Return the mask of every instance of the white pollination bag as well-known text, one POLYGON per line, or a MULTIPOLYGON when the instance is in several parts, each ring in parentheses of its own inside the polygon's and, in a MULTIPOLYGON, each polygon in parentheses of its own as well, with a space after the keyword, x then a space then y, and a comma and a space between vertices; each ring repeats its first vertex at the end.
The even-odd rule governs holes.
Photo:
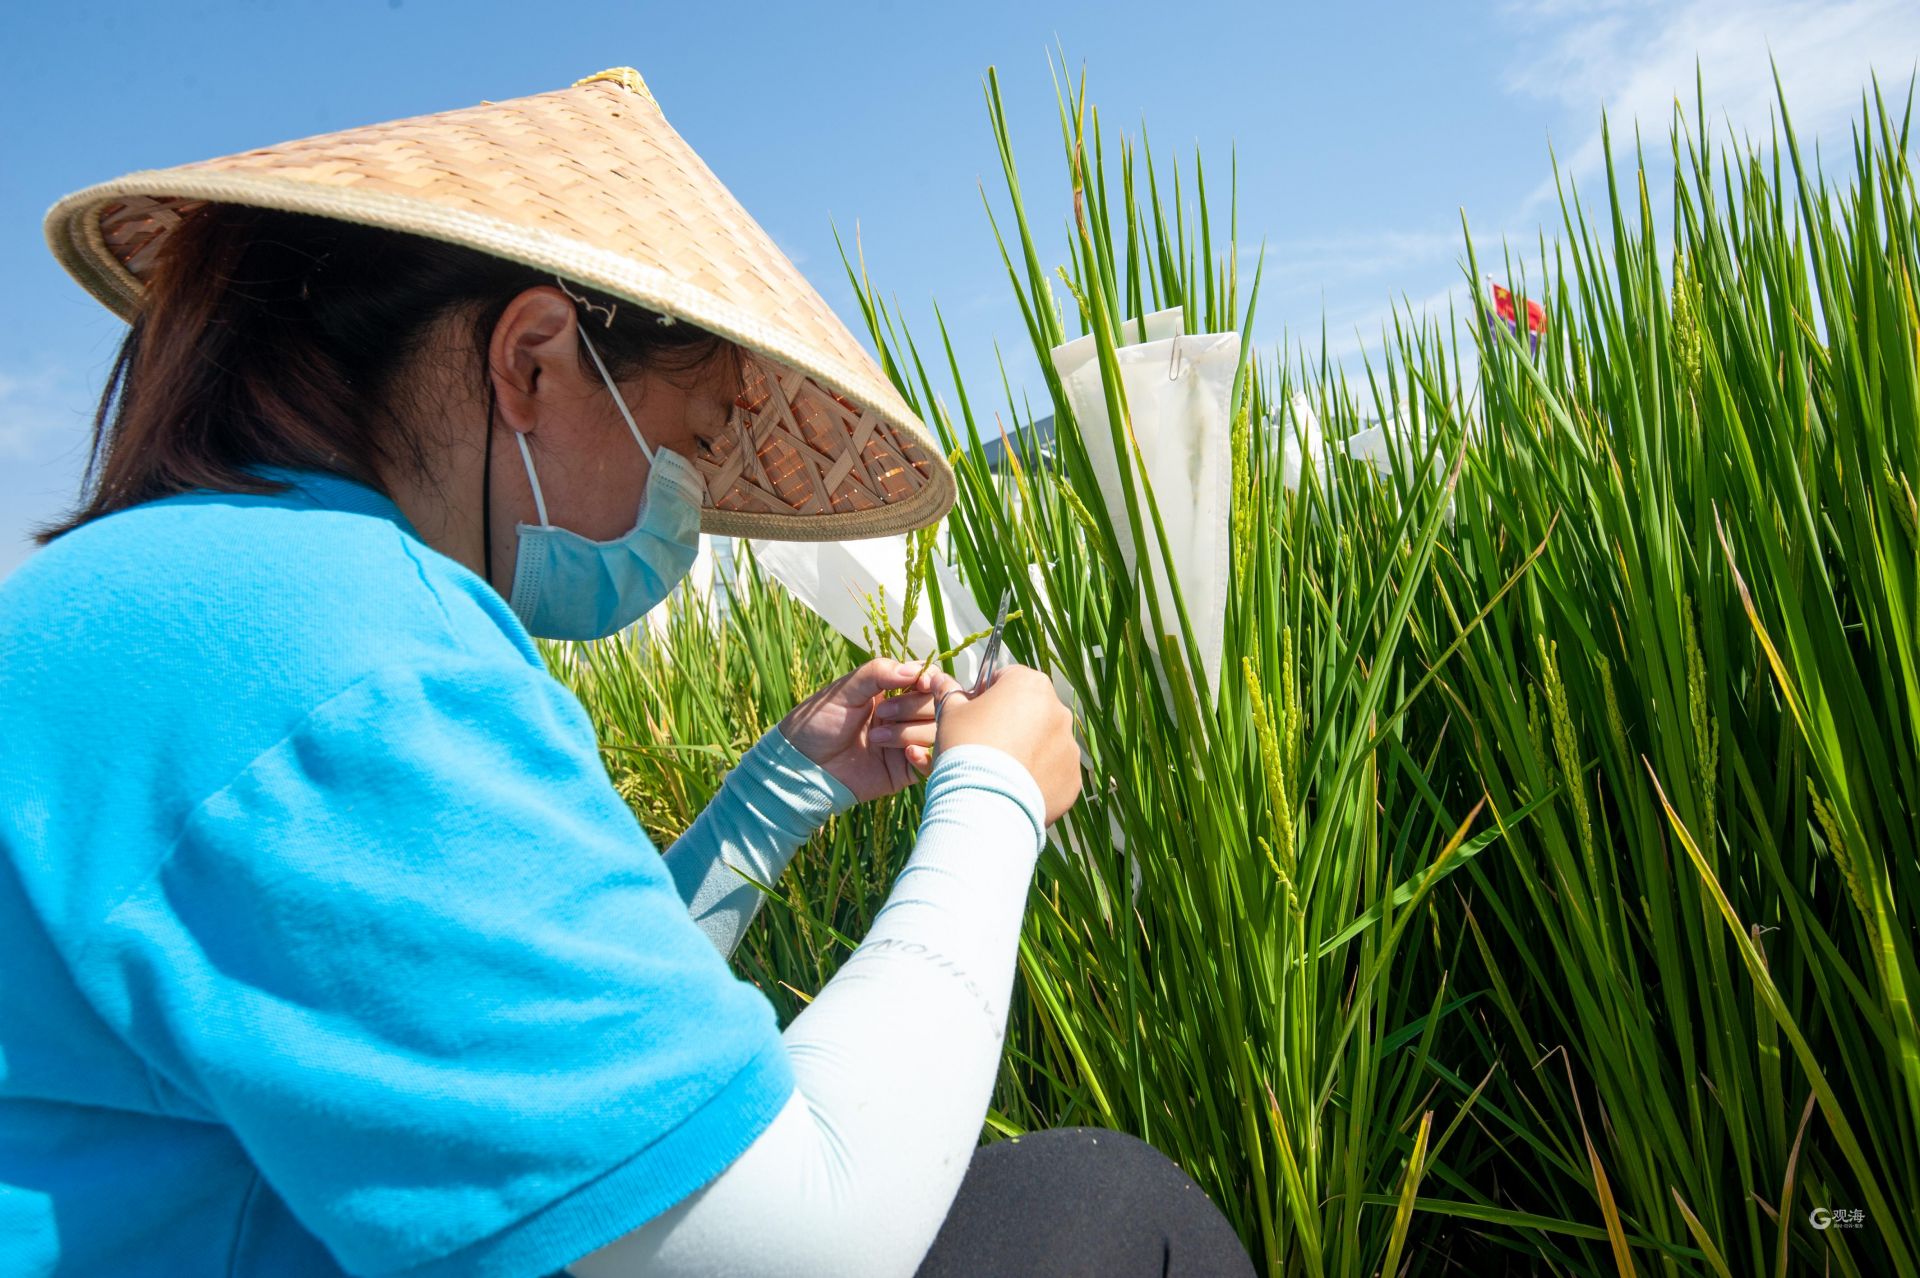
POLYGON ((671 630, 670 609, 677 607, 705 609, 716 622, 724 619, 729 609, 734 575, 734 561, 731 553, 732 539, 704 534, 699 538, 699 549, 687 575, 670 590, 667 597, 645 614, 634 626, 643 626, 647 642, 665 645, 669 643, 671 630))
POLYGON ((1299 490, 1304 471, 1311 470, 1324 490, 1330 492, 1337 486, 1339 472, 1331 459, 1340 452, 1369 467, 1382 484, 1391 486, 1396 482, 1395 465, 1416 467, 1426 458, 1428 479, 1435 484, 1445 481, 1448 458, 1432 448, 1431 421, 1413 418, 1404 402, 1395 405, 1387 421, 1370 425, 1345 438, 1327 440, 1312 405, 1303 394, 1295 392, 1286 407, 1268 417, 1268 430, 1279 433, 1282 453, 1282 482, 1288 490, 1299 490))
POLYGON ((1324 451, 1320 423, 1313 405, 1305 394, 1294 391, 1283 410, 1276 411, 1270 420, 1270 429, 1280 434, 1282 455, 1282 483, 1287 490, 1297 490, 1300 486, 1303 466, 1319 469, 1324 451))
MULTIPOLYGON (((1079 427, 1127 565, 1138 575, 1143 552, 1149 558, 1163 630, 1181 643, 1174 577, 1199 649, 1206 691, 1217 696, 1229 573, 1229 513, 1231 493, 1230 393, 1241 353, 1238 333, 1183 335, 1181 310, 1174 308, 1123 326, 1123 339, 1134 339, 1117 350, 1118 368, 1132 432, 1165 529, 1173 575, 1162 555, 1135 463, 1116 454, 1096 346, 1091 334, 1055 348, 1050 354, 1079 427), (1146 547, 1136 546, 1128 520, 1123 474, 1133 474, 1146 547)), ((1153 634, 1153 607, 1143 593, 1142 625, 1153 634)))
MULTIPOLYGON (((883 600, 888 626, 897 632, 901 626, 906 592, 907 538, 903 535, 839 542, 751 541, 752 551, 759 566, 849 641, 864 648, 873 620, 872 608, 883 600)), ((938 590, 950 644, 989 628, 990 624, 951 568, 934 553, 928 591, 938 590)), ((923 600, 906 634, 910 650, 921 657, 941 651, 929 600, 923 600)), ((951 669, 963 685, 971 686, 985 645, 982 639, 955 656, 951 669)))

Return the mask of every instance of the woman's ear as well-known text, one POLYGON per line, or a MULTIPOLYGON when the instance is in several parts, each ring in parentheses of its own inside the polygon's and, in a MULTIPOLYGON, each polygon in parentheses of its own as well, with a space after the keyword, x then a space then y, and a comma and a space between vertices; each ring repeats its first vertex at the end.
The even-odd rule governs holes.
POLYGON ((489 375, 493 383, 498 418, 512 429, 526 434, 546 423, 557 400, 576 398, 587 390, 579 371, 577 317, 573 303, 558 288, 543 285, 526 289, 508 303, 495 325, 488 347, 489 375))

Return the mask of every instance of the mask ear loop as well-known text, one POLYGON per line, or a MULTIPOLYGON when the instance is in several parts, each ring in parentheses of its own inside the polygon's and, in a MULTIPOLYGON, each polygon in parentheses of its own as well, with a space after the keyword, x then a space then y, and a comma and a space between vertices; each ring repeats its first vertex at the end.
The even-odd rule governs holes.
POLYGON ((514 430, 514 435, 524 462, 530 482, 540 524, 544 528, 550 528, 546 507, 524 432, 514 430))

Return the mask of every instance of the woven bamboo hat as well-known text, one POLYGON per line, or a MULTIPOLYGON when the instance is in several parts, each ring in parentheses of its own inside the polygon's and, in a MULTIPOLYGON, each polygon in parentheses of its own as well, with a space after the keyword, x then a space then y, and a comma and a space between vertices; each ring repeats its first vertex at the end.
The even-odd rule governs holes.
POLYGON ((545 94, 343 131, 172 168, 140 172, 72 194, 50 209, 45 228, 55 255, 83 286, 124 318, 134 315, 164 236, 207 203, 224 202, 325 216, 461 244, 531 266, 710 331, 739 345, 747 373, 729 430, 707 457, 694 459, 708 482, 702 529, 712 533, 795 540, 838 540, 886 535, 933 524, 953 503, 953 473, 923 425, 816 291, 667 121, 637 72, 621 67, 545 94))

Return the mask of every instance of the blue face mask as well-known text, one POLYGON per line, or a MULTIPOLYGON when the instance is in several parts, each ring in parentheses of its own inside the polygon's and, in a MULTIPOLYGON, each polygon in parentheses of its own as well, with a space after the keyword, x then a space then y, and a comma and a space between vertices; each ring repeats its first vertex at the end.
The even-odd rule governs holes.
POLYGON ((517 557, 509 605, 531 634, 544 638, 578 640, 601 638, 620 631, 659 604, 692 567, 697 553, 704 482, 688 460, 666 449, 650 449, 584 328, 580 335, 639 447, 650 461, 649 475, 634 527, 622 537, 599 542, 550 524, 525 434, 514 432, 530 480, 540 524, 517 526, 517 557))

